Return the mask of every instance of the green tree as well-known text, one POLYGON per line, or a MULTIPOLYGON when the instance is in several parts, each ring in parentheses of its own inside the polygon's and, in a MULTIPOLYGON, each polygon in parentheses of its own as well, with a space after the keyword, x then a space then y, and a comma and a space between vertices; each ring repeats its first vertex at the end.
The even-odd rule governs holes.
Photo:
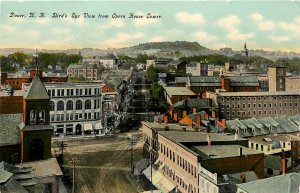
POLYGON ((147 71, 147 75, 148 79, 152 81, 153 82, 157 82, 157 79, 158 69, 156 68, 152 65, 150 65, 147 70, 146 73, 147 71))
POLYGON ((146 62, 149 58, 150 57, 146 54, 138 54, 136 60, 137 63, 146 63, 146 62))

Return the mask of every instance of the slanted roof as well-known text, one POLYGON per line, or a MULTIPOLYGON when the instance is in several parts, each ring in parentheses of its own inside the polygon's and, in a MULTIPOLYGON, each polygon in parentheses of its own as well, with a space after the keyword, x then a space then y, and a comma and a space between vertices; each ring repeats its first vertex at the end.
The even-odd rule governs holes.
POLYGON ((165 90, 167 94, 171 97, 177 95, 185 96, 186 95, 196 95, 196 94, 187 88, 185 87, 164 87, 165 90))
POLYGON ((233 86, 259 86, 259 82, 256 76, 227 76, 229 77, 225 77, 228 78, 230 81, 230 85, 233 86))
POLYGON ((49 158, 51 159, 43 160, 39 161, 29 162, 22 164, 22 167, 32 167, 34 173, 37 178, 45 177, 50 176, 61 176, 63 175, 61 170, 58 164, 56 159, 54 158, 49 158), (45 167, 46 166, 48 167, 45 167))
POLYGON ((186 77, 175 77, 175 83, 187 83, 188 78, 186 77))
POLYGON ((228 177, 230 181, 236 184, 237 184, 241 183, 240 178, 241 175, 244 175, 246 178, 246 182, 255 181, 255 180, 259 180, 259 179, 255 172, 253 171, 247 171, 243 172, 235 173, 231 174, 227 174, 228 177))
POLYGON ((280 124, 280 125, 286 132, 287 133, 295 132, 299 132, 300 130, 298 127, 285 116, 283 116, 279 117, 273 118, 276 122, 280 124))
POLYGON ((0 169, 0 184, 6 183, 13 175, 13 174, 9 172, 2 169, 0 169))
POLYGON ((291 173, 289 174, 281 175, 273 177, 263 179, 246 183, 238 184, 237 186, 248 193, 299 193, 300 179, 300 174, 296 173, 291 173))
POLYGON ((83 66, 84 65, 72 64, 68 66, 68 69, 81 69, 83 66))
POLYGON ((0 114, 0 146, 4 145, 8 145, 19 144, 20 142, 20 131, 18 127, 18 126, 22 121, 22 114, 0 114))
POLYGON ((221 82, 220 78, 215 76, 216 77, 212 76, 191 76, 190 78, 189 76, 191 86, 221 86, 221 82))
POLYGON ((187 63, 184 61, 178 60, 174 60, 170 62, 169 62, 168 66, 169 65, 177 67, 179 64, 183 63, 187 63))
POLYGON ((24 99, 27 100, 39 100, 50 99, 50 98, 45 87, 42 82, 39 76, 35 76, 35 77, 32 82, 28 90, 24 96, 24 99))
POLYGON ((217 105, 212 99, 212 101, 211 105, 209 99, 202 99, 196 98, 190 99, 192 98, 188 98, 188 100, 187 98, 185 103, 185 100, 180 101, 174 104, 173 107, 176 108, 192 108, 194 107, 199 108, 203 109, 201 108, 206 108, 217 107, 217 105))

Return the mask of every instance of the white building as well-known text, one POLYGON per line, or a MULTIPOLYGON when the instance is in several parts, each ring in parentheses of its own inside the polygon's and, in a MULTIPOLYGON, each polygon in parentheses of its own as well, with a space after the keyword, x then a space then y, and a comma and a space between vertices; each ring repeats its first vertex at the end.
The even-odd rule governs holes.
POLYGON ((208 74, 208 63, 200 63, 192 62, 186 65, 186 74, 188 74, 192 76, 207 76, 208 74))
MULTIPOLYGON (((54 128, 54 133, 59 134, 84 135, 88 135, 92 134, 103 135, 105 134, 105 130, 102 126, 101 120, 102 120, 101 90, 101 86, 99 83, 87 82, 77 83, 45 83, 44 84, 51 99, 50 102, 50 123, 54 128)), ((24 84, 23 87, 24 89, 28 88, 30 84, 24 84)))

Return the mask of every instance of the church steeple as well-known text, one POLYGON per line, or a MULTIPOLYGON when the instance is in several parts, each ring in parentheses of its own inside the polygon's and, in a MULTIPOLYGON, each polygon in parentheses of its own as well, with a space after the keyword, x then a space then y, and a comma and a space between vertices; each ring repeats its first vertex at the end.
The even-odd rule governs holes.
POLYGON ((33 80, 27 92, 24 96, 24 99, 27 100, 40 100, 44 99, 45 100, 49 100, 50 98, 45 87, 42 82, 39 76, 37 75, 36 75, 33 80))

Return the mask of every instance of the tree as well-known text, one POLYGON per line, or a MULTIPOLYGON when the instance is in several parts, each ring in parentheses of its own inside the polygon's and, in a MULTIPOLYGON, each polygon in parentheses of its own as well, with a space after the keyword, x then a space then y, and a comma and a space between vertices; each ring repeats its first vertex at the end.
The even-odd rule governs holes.
POLYGON ((150 57, 146 54, 138 54, 136 59, 137 63, 146 63, 146 62, 149 58, 150 57))
POLYGON ((158 69, 156 68, 152 65, 150 65, 147 70, 147 75, 148 79, 152 81, 153 82, 157 82, 158 78, 157 80, 158 69))

